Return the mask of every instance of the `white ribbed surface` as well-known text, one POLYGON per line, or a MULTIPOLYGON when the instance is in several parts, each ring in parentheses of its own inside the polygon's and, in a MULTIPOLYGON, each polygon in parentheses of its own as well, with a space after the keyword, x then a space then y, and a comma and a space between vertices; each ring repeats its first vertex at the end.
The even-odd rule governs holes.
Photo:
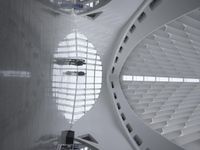
MULTIPOLYGON (((147 82, 121 81, 122 88, 132 108, 148 125, 170 140, 184 147, 185 144, 188 144, 200 139, 200 83, 180 83, 158 82, 147 82)), ((121 75, 137 75, 166 77, 195 78, 200 78, 200 10, 196 10, 164 26, 151 34, 146 38, 136 47, 128 58, 122 70, 121 75)))
POLYGON ((126 74, 143 75, 171 76, 174 77, 187 77, 200 78, 200 11, 194 11, 194 12, 175 21, 169 24, 164 26, 160 29, 154 32, 142 41, 133 51, 123 67, 122 73, 126 74))

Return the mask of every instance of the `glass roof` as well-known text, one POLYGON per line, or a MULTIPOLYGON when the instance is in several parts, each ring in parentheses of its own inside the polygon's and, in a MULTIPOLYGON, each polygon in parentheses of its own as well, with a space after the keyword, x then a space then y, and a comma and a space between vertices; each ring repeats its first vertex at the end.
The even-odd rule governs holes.
POLYGON ((46 5, 62 12, 67 13, 69 14, 73 12, 74 13, 78 15, 81 14, 88 13, 105 5, 111 1, 112 0, 39 0, 46 5))
POLYGON ((194 83, 199 83, 200 81, 200 79, 196 78, 186 78, 170 77, 165 77, 149 76, 137 76, 127 75, 123 75, 122 78, 123 81, 136 81, 151 82, 179 82, 194 83))
POLYGON ((59 42, 57 51, 54 53, 53 64, 53 73, 52 84, 53 96, 57 104, 58 108, 63 114, 67 120, 71 123, 73 123, 84 115, 88 111, 90 110, 95 103, 99 95, 101 87, 102 79, 102 66, 100 58, 97 53, 97 51, 92 44, 88 40, 84 35, 77 32, 75 32, 66 36, 63 40, 59 42))

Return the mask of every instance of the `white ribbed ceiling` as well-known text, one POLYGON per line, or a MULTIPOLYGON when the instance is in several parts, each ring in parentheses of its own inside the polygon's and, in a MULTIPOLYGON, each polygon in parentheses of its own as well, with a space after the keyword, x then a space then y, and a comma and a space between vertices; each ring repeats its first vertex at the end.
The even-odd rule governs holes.
MULTIPOLYGON (((187 149, 191 149, 186 145, 194 143, 200 146, 200 142, 194 142, 200 140, 200 82, 193 83, 191 82, 183 83, 185 82, 172 82, 140 81, 121 81, 121 85, 125 95, 130 104, 133 109, 144 121, 147 124, 152 128, 170 140, 187 149)), ((132 52, 125 63, 121 72, 121 80, 123 75, 140 76, 146 76, 176 78, 187 78, 200 79, 200 9, 191 12, 163 26, 149 35, 143 40, 138 45, 132 52)))
POLYGON ((120 30, 130 17, 136 10, 143 1, 144 0, 134 0, 134 2, 131 0, 122 0, 124 1, 118 0, 113 0, 110 2, 105 6, 96 12, 100 11, 104 12, 98 17, 94 20, 89 19, 86 17, 81 16, 77 16, 72 19, 73 25, 73 27, 78 29, 78 31, 79 31, 88 37, 88 38, 95 46, 99 51, 98 52, 101 56, 105 54, 106 53, 110 52, 113 45, 113 43, 116 39, 120 31, 120 30))

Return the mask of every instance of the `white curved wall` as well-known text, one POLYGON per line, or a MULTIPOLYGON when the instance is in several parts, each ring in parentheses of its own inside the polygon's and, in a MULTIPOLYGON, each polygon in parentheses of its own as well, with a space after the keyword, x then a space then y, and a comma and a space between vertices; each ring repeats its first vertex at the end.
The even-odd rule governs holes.
POLYGON ((121 119, 122 125, 130 140, 137 144, 138 148, 145 149, 164 149, 162 148, 171 149, 183 149, 177 146, 164 138, 157 133, 153 131, 148 127, 134 114, 126 100, 121 89, 118 76, 121 71, 123 65, 130 53, 144 37, 160 26, 180 16, 185 13, 198 7, 200 2, 196 1, 176 1, 161 1, 159 5, 153 10, 149 7, 146 8, 137 15, 135 15, 130 23, 125 28, 125 34, 122 34, 120 44, 116 45, 116 50, 114 53, 114 57, 112 60, 112 65, 108 73, 108 82, 108 86, 110 86, 110 92, 112 93, 113 101, 121 119), (179 5, 179 7, 175 8, 176 5, 179 5), (126 119, 123 119, 125 115, 126 119), (132 130, 129 130, 131 126, 132 130))
POLYGON ((198 43, 199 39, 199 35, 200 15, 199 9, 197 9, 163 26, 159 29, 155 31, 143 40, 140 43, 133 51, 126 61, 120 74, 155 76, 158 77, 169 77, 183 80, 156 81, 121 81, 122 89, 135 113, 136 113, 142 118, 144 122, 170 140, 181 146, 186 147, 184 146, 200 139, 198 132, 200 130, 199 125, 199 120, 198 116, 199 112, 199 90, 200 86, 199 82, 190 82, 191 78, 199 81, 200 55, 199 56, 200 48, 198 43))
MULTIPOLYGON (((94 21, 89 20, 83 17, 75 17, 63 15, 49 9, 41 4, 36 0, 19 0, 15 1, 9 0, 5 1, 0 1, 0 26, 1 38, 0 42, 1 46, 1 57, 0 62, 1 70, 27 71, 31 73, 31 78, 0 78, 1 82, 0 128, 1 135, 0 146, 0 150, 9 149, 21 150, 33 149, 54 149, 56 142, 52 141, 62 132, 60 131, 69 128, 68 123, 58 110, 55 101, 52 100, 51 77, 52 65, 51 67, 53 53, 56 49, 59 42, 76 27, 80 32, 85 34, 88 38, 99 50, 103 62, 103 66, 107 67, 106 57, 110 52, 110 48, 119 30, 124 23, 135 10, 142 1, 136 0, 133 7, 128 5, 131 0, 116 0, 111 2, 104 10, 105 12, 94 21), (107 27, 112 25, 112 30, 107 27), (119 5, 125 2, 123 6, 119 5), (128 7, 129 9, 123 10, 128 7), (121 11, 119 8, 123 8, 121 11)), ((97 136, 101 138, 101 142, 106 149, 117 149, 117 147, 129 149, 132 149, 122 134, 118 127, 114 128, 115 124, 111 113, 109 116, 110 108, 107 108, 103 113, 103 117, 99 112, 100 118, 99 126, 96 127, 98 132, 97 136), (107 133, 101 131, 109 125, 106 124, 110 124, 108 128, 110 135, 114 135, 117 145, 110 145, 110 140, 103 138, 107 133), (101 126, 101 122, 104 122, 104 126, 101 126), (109 117, 104 119, 104 115, 109 117)), ((83 131, 85 130, 80 123, 79 130, 83 131)), ((102 98, 109 102, 107 97, 103 94, 102 98)), ((106 68, 103 73, 104 79, 106 68)), ((102 108, 108 105, 103 104, 102 108)), ((89 124, 94 122, 90 120, 89 124)), ((87 129, 87 124, 84 125, 87 129)))
MULTIPOLYGON (((148 128, 133 112, 124 96, 119 83, 119 74, 126 59, 136 45, 149 33, 160 26, 177 17, 199 6, 199 0, 184 1, 180 0, 163 0, 158 7, 151 11, 148 6, 151 1, 146 1, 140 8, 137 13, 134 13, 127 25, 123 27, 121 34, 117 34, 119 30, 130 15, 137 8, 141 1, 138 0, 134 5, 129 5, 129 0, 123 1, 119 0, 115 4, 113 1, 114 10, 112 6, 106 7, 108 14, 100 17, 98 21, 93 22, 87 21, 82 17, 71 23, 71 17, 63 16, 51 11, 34 1, 17 0, 19 1, 1 1, 1 20, 5 20, 1 24, 2 39, 1 44, 3 48, 1 58, 1 68, 12 69, 26 70, 30 71, 33 78, 28 82, 17 79, 13 80, 10 79, 1 81, 2 100, 1 103, 1 149, 26 149, 32 145, 37 144, 36 140, 42 135, 51 133, 56 134, 60 134, 60 130, 64 129, 69 126, 64 119, 57 111, 56 104, 51 101, 49 85, 51 79, 50 74, 51 67, 49 66, 52 52, 56 49, 57 43, 66 35, 71 32, 75 21, 79 29, 83 31, 98 49, 102 49, 104 73, 107 71, 106 80, 103 85, 103 89, 99 100, 92 110, 73 127, 77 131, 77 135, 91 132, 99 142, 103 149, 143 149, 147 150, 150 149, 159 150, 164 148, 169 149, 180 149, 148 128), (146 15, 146 19, 139 23, 137 19, 144 9, 146 15), (131 34, 129 30, 133 24, 137 27, 131 34), (129 36, 127 43, 122 43, 126 34, 129 36), (123 113, 126 117, 126 121, 122 121, 120 114, 123 113), (123 45, 123 49, 119 54, 118 50, 123 45), (116 5, 123 3, 127 4, 122 6, 116 5), (125 11, 119 9, 129 7, 125 11), (111 58, 110 55, 113 48, 113 54, 111 58), (119 60, 115 63, 117 55, 119 60), (115 68, 112 74, 113 65, 115 68), (109 82, 113 80, 113 85, 109 82), (116 28, 107 28, 111 26, 116 28), (134 129, 131 131, 130 126, 134 129), (109 67, 110 62, 112 66, 109 67), (119 110, 119 104, 121 109, 119 110)), ((39 149, 39 146, 34 149, 39 149)))

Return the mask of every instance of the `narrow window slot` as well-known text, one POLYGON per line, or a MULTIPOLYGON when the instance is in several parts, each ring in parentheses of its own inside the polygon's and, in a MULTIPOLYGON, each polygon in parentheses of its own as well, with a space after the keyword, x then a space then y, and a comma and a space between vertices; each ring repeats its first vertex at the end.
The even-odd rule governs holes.
POLYGON ((116 56, 115 61, 116 64, 118 60, 118 56, 116 56))
POLYGON ((115 99, 117 99, 117 97, 116 93, 113 93, 115 99))
POLYGON ((138 146, 139 146, 143 143, 142 142, 141 138, 137 135, 136 134, 133 138, 138 146))
POLYGON ((138 18, 138 21, 141 23, 146 17, 146 13, 144 12, 142 12, 138 18))
POLYGON ((119 53, 121 53, 123 49, 122 45, 119 49, 119 53))
POLYGON ((131 124, 127 124, 126 127, 130 134, 133 130, 131 126, 129 125, 131 124))
POLYGON ((117 105, 118 110, 122 109, 121 108, 121 106, 118 102, 117 105))
POLYGON ((131 30, 129 30, 132 34, 135 29, 137 27, 133 24, 130 29, 131 30))
POLYGON ((128 40, 130 38, 127 36, 125 36, 124 41, 125 44, 128 40))
POLYGON ((126 116, 122 113, 121 112, 121 117, 124 122, 126 120, 126 116))
POLYGON ((114 88, 114 84, 112 80, 111 85, 111 87, 114 88))
POLYGON ((115 67, 112 68, 112 73, 114 73, 115 67))
POLYGON ((157 7, 158 7, 159 3, 160 5, 161 0, 153 0, 149 5, 150 9, 153 10, 157 7))

